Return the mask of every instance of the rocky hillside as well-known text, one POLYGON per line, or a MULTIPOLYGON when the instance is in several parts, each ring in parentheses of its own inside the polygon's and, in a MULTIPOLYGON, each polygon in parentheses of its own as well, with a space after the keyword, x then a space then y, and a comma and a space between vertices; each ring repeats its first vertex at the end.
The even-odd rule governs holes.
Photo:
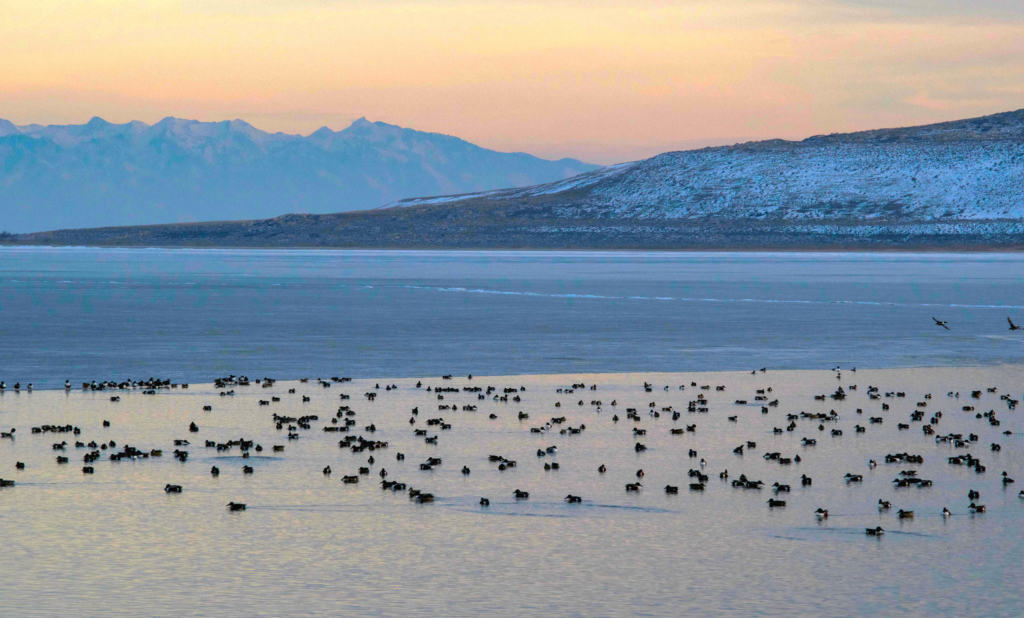
POLYGON ((639 162, 618 166, 544 186, 459 197, 405 200, 398 205, 450 203, 454 206, 473 200, 519 202, 541 196, 563 200, 557 211, 564 216, 615 219, 817 221, 852 218, 926 221, 1024 219, 1024 110, 979 118, 917 127, 818 136, 795 142, 774 140, 664 154, 639 162))

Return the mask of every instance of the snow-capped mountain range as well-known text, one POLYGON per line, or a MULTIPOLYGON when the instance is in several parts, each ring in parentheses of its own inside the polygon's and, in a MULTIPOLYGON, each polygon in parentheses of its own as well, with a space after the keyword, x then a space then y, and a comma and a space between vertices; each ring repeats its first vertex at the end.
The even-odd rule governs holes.
POLYGON ((664 154, 646 160, 595 169, 573 177, 527 187, 400 200, 380 209, 320 215, 290 215, 261 220, 60 231, 1 237, 3 243, 151 246, 266 246, 473 248, 842 249, 932 249, 953 250, 1024 249, 1024 110, 925 126, 810 137, 801 141, 772 140, 664 154))
POLYGON ((361 118, 340 132, 322 128, 307 136, 264 132, 241 120, 212 122, 167 118, 151 125, 141 122, 114 124, 97 117, 82 125, 16 125, 0 118, 0 231, 22 232, 48 229, 271 217, 290 212, 334 212, 373 208, 404 197, 428 194, 454 193, 530 185, 567 178, 597 167, 574 160, 549 161, 526 154, 495 152, 447 135, 417 131, 361 118))

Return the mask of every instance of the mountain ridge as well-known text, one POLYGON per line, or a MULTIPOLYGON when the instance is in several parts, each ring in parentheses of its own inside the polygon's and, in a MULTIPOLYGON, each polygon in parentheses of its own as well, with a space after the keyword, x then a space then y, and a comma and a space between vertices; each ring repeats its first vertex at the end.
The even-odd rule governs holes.
POLYGON ((569 178, 526 187, 397 200, 382 208, 356 212, 313 215, 287 215, 270 219, 202 223, 189 225, 57 231, 5 238, 7 244, 97 244, 127 246, 207 246, 316 247, 682 249, 941 249, 945 250, 1024 249, 1024 109, 981 117, 920 126, 811 137, 800 141, 773 140, 665 153, 648 159, 601 168, 569 178))
POLYGON ((372 208, 406 196, 428 193, 449 193, 525 185, 568 177, 599 167, 572 159, 546 160, 524 153, 505 153, 486 149, 454 136, 415 130, 362 118, 337 132, 324 127, 308 135, 263 132, 242 119, 207 122, 168 116, 152 124, 137 121, 113 124, 97 116, 83 124, 19 126, 0 119, 0 228, 12 231, 142 223, 162 223, 275 216, 289 212, 332 212, 372 208))

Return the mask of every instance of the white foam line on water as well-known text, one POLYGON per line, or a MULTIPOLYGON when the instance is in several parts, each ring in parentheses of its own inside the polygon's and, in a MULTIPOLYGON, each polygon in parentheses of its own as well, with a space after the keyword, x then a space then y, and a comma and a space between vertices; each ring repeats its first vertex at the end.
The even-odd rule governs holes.
MULTIPOLYGON (((713 303, 753 303, 776 304, 837 305, 852 305, 896 307, 970 308, 975 309, 1024 309, 1024 305, 998 304, 934 303, 909 303, 839 299, 835 300, 780 299, 746 298, 685 297, 647 296, 617 296, 576 293, 549 293, 478 288, 406 285, 401 287, 408 289, 434 291, 438 292, 556 298, 572 298, 606 300, 642 300, 713 303)), ((369 288, 373 286, 363 286, 369 288)))

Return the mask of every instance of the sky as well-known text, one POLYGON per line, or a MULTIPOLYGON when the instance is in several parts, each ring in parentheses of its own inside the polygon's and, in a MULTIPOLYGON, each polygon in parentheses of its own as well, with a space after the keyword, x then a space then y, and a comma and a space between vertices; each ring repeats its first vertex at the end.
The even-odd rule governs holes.
POLYGON ((98 115, 112 122, 155 121, 167 116, 212 120, 243 118, 261 129, 306 134, 322 126, 340 130, 359 117, 455 135, 489 148, 605 163, 632 160, 671 150, 773 137, 800 138, 814 134, 927 123, 1024 108, 1024 0, 643 0, 521 0, 139 0, 0 0, 0 116, 19 124, 80 123, 98 115))

